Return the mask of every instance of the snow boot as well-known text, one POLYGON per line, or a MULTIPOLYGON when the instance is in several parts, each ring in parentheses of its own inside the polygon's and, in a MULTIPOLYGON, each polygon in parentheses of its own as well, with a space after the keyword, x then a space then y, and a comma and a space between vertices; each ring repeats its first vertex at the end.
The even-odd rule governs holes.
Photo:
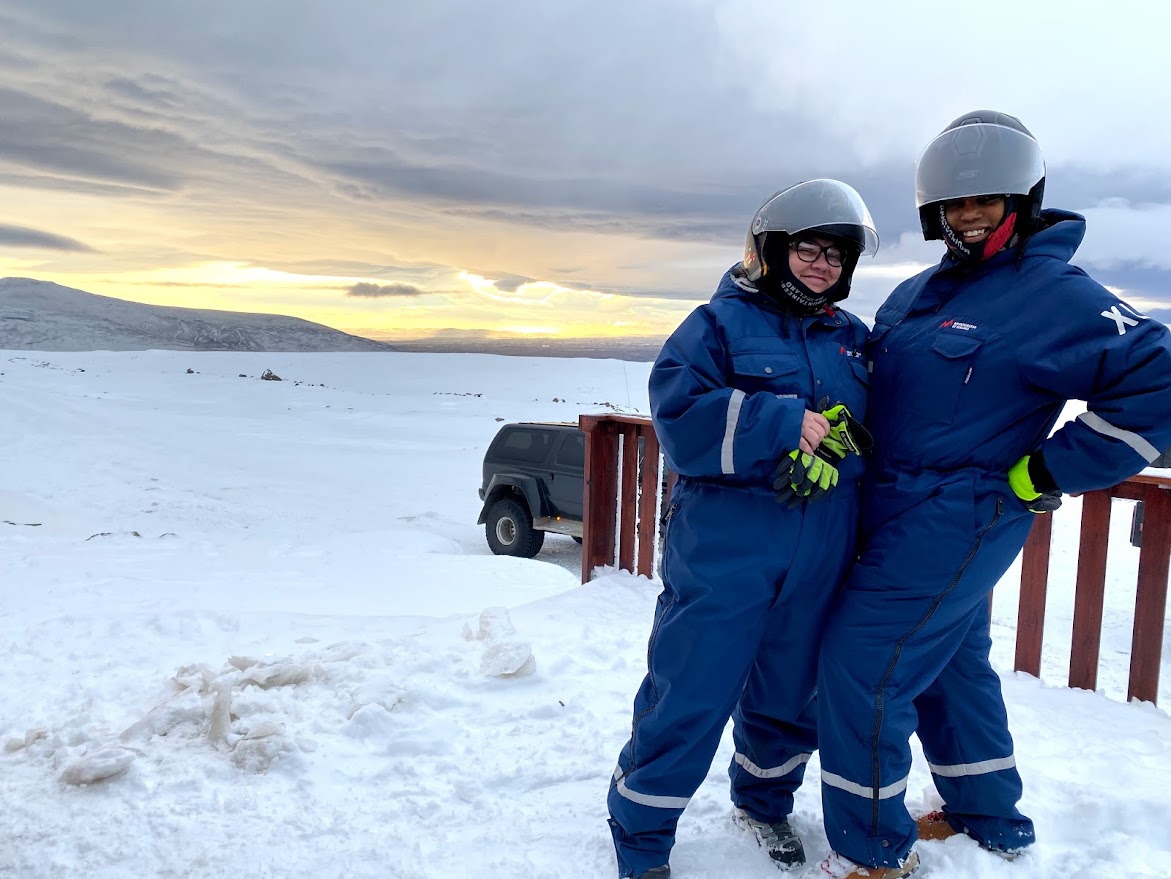
POLYGON ((917 818, 918 834, 919 839, 923 841, 936 841, 949 838, 962 832, 955 829, 947 820, 944 812, 940 810, 927 813, 917 818))
POLYGON ((766 850, 776 866, 784 870, 796 869, 806 863, 805 853, 801 839, 786 820, 771 824, 755 820, 742 810, 737 809, 734 817, 735 821, 750 830, 755 836, 759 844, 766 850))
POLYGON ((652 868, 637 875, 633 879, 670 879, 670 867, 666 865, 652 868))
POLYGON ((827 858, 804 874, 800 879, 903 879, 915 873, 919 866, 919 858, 916 852, 912 850, 903 863, 896 867, 868 867, 857 864, 835 852, 831 852, 827 858))
MULTIPOLYGON (((918 829, 919 839, 923 841, 937 841, 963 834, 971 836, 964 830, 953 827, 942 810, 927 813, 916 819, 918 829)), ((1011 851, 995 848, 987 845, 982 841, 973 836, 971 838, 979 844, 981 848, 1006 860, 1014 860, 1023 853, 1025 849, 1019 849, 1011 851)))

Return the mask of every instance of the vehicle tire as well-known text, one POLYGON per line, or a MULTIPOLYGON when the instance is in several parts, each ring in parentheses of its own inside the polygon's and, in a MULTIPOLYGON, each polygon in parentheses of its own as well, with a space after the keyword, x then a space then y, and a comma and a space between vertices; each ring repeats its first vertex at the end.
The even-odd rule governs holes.
POLYGON ((583 539, 582 537, 574 536, 573 539, 578 545, 582 545, 583 543, 583 539))
POLYGON ((543 545, 545 533, 533 527, 532 518, 526 506, 510 498, 503 498, 492 505, 486 518, 485 532, 488 545, 494 554, 528 558, 535 557, 543 545))

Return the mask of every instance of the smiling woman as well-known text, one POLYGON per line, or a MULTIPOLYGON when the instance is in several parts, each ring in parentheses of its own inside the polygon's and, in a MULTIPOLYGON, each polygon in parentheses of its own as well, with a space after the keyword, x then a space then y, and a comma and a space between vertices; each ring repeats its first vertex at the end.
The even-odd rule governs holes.
POLYGON ((965 243, 971 244, 981 242, 999 227, 1005 216, 1006 202, 1004 196, 978 196, 947 201, 943 203, 944 217, 948 226, 961 236, 965 243))

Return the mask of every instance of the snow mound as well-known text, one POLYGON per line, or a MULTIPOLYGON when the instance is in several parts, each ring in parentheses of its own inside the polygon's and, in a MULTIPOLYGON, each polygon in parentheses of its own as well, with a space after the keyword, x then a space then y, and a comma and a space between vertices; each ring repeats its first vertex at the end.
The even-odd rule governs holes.
POLYGON ((480 674, 494 677, 524 677, 536 671, 536 664, 529 642, 513 639, 516 629, 512 623, 507 608, 494 607, 483 610, 479 618, 478 628, 473 631, 470 624, 464 623, 464 639, 487 642, 481 658, 480 674))

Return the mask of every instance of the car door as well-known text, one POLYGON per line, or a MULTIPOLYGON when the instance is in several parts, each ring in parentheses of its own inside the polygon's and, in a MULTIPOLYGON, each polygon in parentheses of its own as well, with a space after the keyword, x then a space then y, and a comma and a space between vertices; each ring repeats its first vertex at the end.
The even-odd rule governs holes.
POLYGON ((548 484, 549 495, 555 509, 555 515, 580 520, 583 516, 584 470, 584 434, 580 431, 567 431, 562 437, 549 465, 548 484))

